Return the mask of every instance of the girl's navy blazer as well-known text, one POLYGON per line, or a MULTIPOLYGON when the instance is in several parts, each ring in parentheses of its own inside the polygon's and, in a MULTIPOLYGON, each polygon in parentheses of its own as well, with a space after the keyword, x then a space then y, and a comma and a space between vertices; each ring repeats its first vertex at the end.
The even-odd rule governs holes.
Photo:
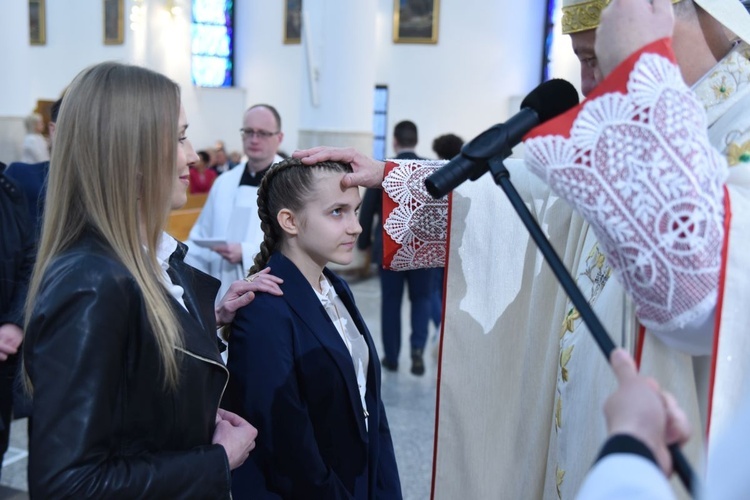
POLYGON ((243 466, 233 472, 232 494, 236 500, 253 498, 401 499, 401 489, 389 427, 380 395, 381 376, 379 358, 370 334, 355 304, 350 290, 346 283, 328 269, 323 270, 368 344, 370 359, 367 377, 366 412, 362 405, 351 355, 308 281, 291 261, 278 252, 268 262, 273 274, 283 279, 282 297, 259 293, 252 303, 239 311, 232 326, 228 362, 230 380, 225 401, 227 407, 243 416, 258 429, 256 448, 243 466), (369 427, 364 425, 366 413, 369 427))

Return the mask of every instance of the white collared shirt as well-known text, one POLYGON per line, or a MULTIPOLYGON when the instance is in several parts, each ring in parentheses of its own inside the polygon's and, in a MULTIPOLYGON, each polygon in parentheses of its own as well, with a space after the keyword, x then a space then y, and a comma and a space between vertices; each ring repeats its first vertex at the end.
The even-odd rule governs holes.
POLYGON ((167 271, 169 267, 169 258, 176 250, 178 246, 177 241, 171 236, 164 231, 157 247, 156 256, 157 260, 161 268, 161 277, 164 285, 169 293, 181 306, 187 310, 183 297, 184 293, 184 289, 180 286, 173 283, 167 271))

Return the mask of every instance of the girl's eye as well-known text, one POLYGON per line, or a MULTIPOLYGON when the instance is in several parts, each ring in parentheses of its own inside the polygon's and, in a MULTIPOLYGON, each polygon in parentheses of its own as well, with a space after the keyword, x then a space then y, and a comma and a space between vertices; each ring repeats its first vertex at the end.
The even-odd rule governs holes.
POLYGON ((337 209, 333 209, 331 213, 332 215, 337 216, 341 215, 341 209, 339 208, 335 208, 337 209))
POLYGON ((187 140, 187 136, 183 136, 179 138, 179 142, 182 143, 187 140))

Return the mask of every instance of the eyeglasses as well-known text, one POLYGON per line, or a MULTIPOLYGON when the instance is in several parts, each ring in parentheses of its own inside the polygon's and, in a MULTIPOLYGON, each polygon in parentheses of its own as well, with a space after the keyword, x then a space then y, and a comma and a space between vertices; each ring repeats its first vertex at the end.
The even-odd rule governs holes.
POLYGON ((241 128, 240 130, 242 137, 256 137, 260 139, 268 139, 273 136, 278 134, 280 132, 271 132, 263 130, 257 130, 249 128, 241 128))

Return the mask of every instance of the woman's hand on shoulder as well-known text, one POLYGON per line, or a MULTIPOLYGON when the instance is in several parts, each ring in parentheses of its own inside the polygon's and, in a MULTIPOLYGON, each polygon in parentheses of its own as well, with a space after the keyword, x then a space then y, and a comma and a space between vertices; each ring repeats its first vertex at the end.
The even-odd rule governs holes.
POLYGON ((270 274, 271 269, 268 267, 243 280, 238 280, 231 284, 228 290, 215 309, 216 323, 217 328, 230 324, 233 320, 237 311, 241 308, 249 304, 255 297, 255 292, 263 292, 278 296, 284 295, 279 285, 283 283, 282 279, 270 274))
POLYGON ((212 440, 212 444, 219 444, 223 446, 227 455, 230 469, 233 470, 242 465, 248 457, 250 452, 255 448, 255 439, 258 433, 257 429, 237 414, 219 408, 216 417, 216 425, 212 440))

